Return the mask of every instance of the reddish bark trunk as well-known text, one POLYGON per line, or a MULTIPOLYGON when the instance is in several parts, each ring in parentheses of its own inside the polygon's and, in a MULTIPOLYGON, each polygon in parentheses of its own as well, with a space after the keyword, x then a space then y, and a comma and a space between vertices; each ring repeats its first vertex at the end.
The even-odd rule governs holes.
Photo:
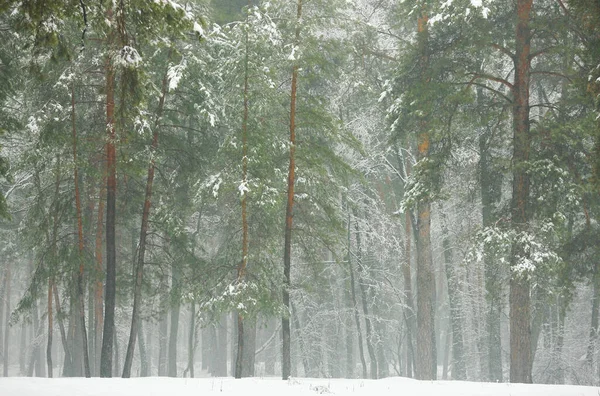
MULTIPOLYGON (((290 303, 289 290, 291 283, 291 244, 293 215, 295 172, 295 153, 296 131, 296 104, 298 72, 298 63, 293 66, 292 72, 290 114, 290 155, 288 177, 288 187, 286 213, 284 250, 284 285, 282 294, 285 313, 282 319, 282 379, 287 380, 291 373, 291 337, 289 316, 290 312, 290 303)), ((302 0, 298 0, 297 5, 297 15, 295 35, 295 46, 299 45, 300 37, 300 26, 302 15, 302 0)))
MULTIPOLYGON (((530 184, 529 177, 523 165, 528 161, 530 152, 529 93, 530 69, 530 19, 533 0, 517 0, 517 13, 515 67, 515 78, 513 88, 513 185, 511 208, 512 224, 517 231, 526 231, 530 219, 529 206, 530 184)), ((532 373, 530 288, 528 274, 511 273, 509 303, 510 309, 510 382, 532 383, 532 373)), ((517 259, 526 257, 525 248, 515 241, 512 248, 511 261, 511 269, 518 265, 517 259)))

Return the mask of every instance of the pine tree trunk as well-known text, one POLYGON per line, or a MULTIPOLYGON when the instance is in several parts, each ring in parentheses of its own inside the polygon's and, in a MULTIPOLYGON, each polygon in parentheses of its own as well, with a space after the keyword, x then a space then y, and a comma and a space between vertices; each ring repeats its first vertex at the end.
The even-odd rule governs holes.
POLYGON ((140 377, 147 377, 150 375, 149 368, 149 360, 145 340, 146 339, 144 335, 143 328, 143 323, 140 319, 138 322, 138 337, 137 337, 140 355, 140 377))
MULTIPOLYGON (((431 204, 426 200, 420 200, 417 204, 417 229, 418 235, 417 242, 417 335, 416 375, 419 380, 434 380, 437 376, 436 339, 435 330, 435 281, 432 258, 430 235, 430 216, 431 204)), ((417 46, 420 54, 421 79, 426 85, 429 81, 428 71, 429 67, 429 44, 428 17, 423 9, 418 18, 417 46)), ((429 157, 430 138, 427 120, 423 119, 420 123, 417 139, 418 152, 417 157, 418 162, 429 157)))
POLYGON ((170 327, 169 338, 167 375, 170 377, 177 377, 177 345, 180 310, 180 301, 179 303, 181 275, 178 263, 174 262, 172 264, 172 288, 171 292, 173 297, 172 302, 170 322, 170 327))
MULTIPOLYGON (((291 94, 290 109, 290 138, 288 182, 284 249, 284 282, 282 294, 284 308, 285 312, 282 319, 282 379, 286 380, 290 377, 291 371, 291 341, 290 322, 289 318, 290 312, 290 299, 289 290, 291 286, 291 246, 293 215, 295 171, 296 119, 296 110, 297 88, 298 73, 299 65, 295 63, 292 70, 291 94)), ((294 45, 298 46, 300 41, 300 37, 302 13, 302 0, 297 0, 297 12, 294 45)))
POLYGON ((194 367, 195 357, 194 359, 195 351, 195 343, 196 329, 195 318, 196 314, 195 309, 195 303, 193 300, 191 304, 190 319, 190 326, 188 344, 188 365, 187 369, 189 372, 190 378, 194 378, 195 373, 194 372, 194 367))
POLYGON ((256 340, 256 325, 255 321, 250 322, 246 320, 245 324, 244 339, 244 347, 242 361, 242 371, 243 377, 254 377, 255 373, 255 362, 256 340))
POLYGON ((79 183, 77 157, 77 135, 75 109, 75 98, 74 85, 71 88, 71 114, 72 128, 73 150, 74 174, 75 199, 77 223, 78 243, 78 254, 79 268, 77 276, 77 290, 79 302, 79 315, 83 357, 85 375, 87 378, 91 377, 88 348, 88 344, 86 328, 85 311, 85 303, 83 279, 84 273, 84 263, 83 259, 84 251, 84 241, 81 202, 79 183))
POLYGON ((406 373, 407 377, 412 378, 415 374, 413 371, 413 367, 415 360, 413 339, 413 335, 416 333, 414 317, 415 319, 415 312, 412 289, 411 262, 411 237, 412 231, 410 214, 407 210, 405 214, 405 252, 406 258, 402 267, 404 284, 405 302, 406 307, 403 314, 406 327, 406 373))
MULTIPOLYGON (((227 376, 228 372, 227 361, 228 332, 228 319, 226 314, 223 314, 221 317, 217 327, 215 329, 215 346, 216 350, 215 359, 215 368, 214 373, 216 376, 223 377, 227 376)), ((232 339, 237 338, 233 336, 233 326, 232 328, 232 339)))
POLYGON ((346 307, 348 311, 345 321, 345 336, 346 358, 346 363, 345 378, 351 379, 355 377, 354 337, 353 326, 353 320, 352 313, 354 309, 352 302, 352 298, 349 285, 344 280, 344 286, 343 290, 344 294, 344 299, 346 302, 346 307))
MULTIPOLYGON (((513 146, 513 187, 511 207, 511 218, 513 227, 518 231, 526 231, 530 220, 529 205, 530 185, 529 176, 523 166, 529 159, 530 146, 529 95, 530 60, 530 20, 533 0, 517 0, 517 9, 516 43, 513 97, 513 121, 514 125, 513 146)), ((509 296, 510 314, 510 382, 532 383, 531 331, 531 318, 530 283, 528 274, 521 274, 514 270, 511 275, 509 296)), ((511 268, 516 268, 519 258, 527 256, 524 247, 517 243, 513 243, 511 255, 511 268)))
POLYGON ((460 291, 460 286, 453 262, 453 254, 448 233, 447 218, 442 207, 441 209, 444 258, 445 268, 448 286, 447 284, 449 304, 450 325, 452 336, 452 380, 466 380, 466 368, 464 358, 464 351, 462 321, 462 306, 459 295, 460 291))
POLYGON ((65 369, 72 366, 72 357, 70 351, 63 319, 62 316, 61 307, 58 292, 56 285, 54 285, 53 289, 54 299, 56 311, 56 316, 59 327, 64 354, 63 371, 63 376, 65 376, 65 369))
POLYGON ((302 329, 298 313, 293 304, 290 304, 293 325, 295 330, 295 337, 297 338, 305 376, 312 376, 311 366, 308 359, 308 355, 306 349, 304 338, 301 333, 302 329))
POLYGON ((131 367, 133 362, 133 358, 137 333, 141 325, 138 325, 141 300, 141 292, 143 280, 143 269, 144 265, 151 203, 152 197, 155 168, 155 160, 154 156, 158 146, 158 133, 168 86, 168 77, 166 72, 162 82, 162 91, 159 101, 151 148, 151 154, 150 163, 148 168, 145 194, 145 198, 142 210, 140 237, 138 248, 138 258, 135 271, 134 296, 132 317, 132 321, 122 377, 128 379, 131 375, 131 367))
POLYGON ((597 261, 594 266, 594 271, 592 277, 592 296, 591 319, 591 324, 590 328, 588 345, 586 355, 586 361, 591 368, 593 364, 593 358, 596 341, 598 337, 599 314, 600 298, 600 269, 597 261))
POLYGON ((9 340, 10 330, 8 325, 10 320, 10 316, 11 278, 11 265, 10 261, 6 261, 6 265, 4 279, 5 303, 5 320, 4 345, 3 350, 4 354, 3 358, 3 376, 6 377, 8 376, 9 355, 9 340))
POLYGON ((359 315, 358 304, 356 296, 356 291, 354 273, 353 267, 351 259, 351 243, 350 220, 350 214, 348 214, 348 259, 348 263, 350 275, 350 287, 352 299, 353 309, 354 316, 357 330, 359 353, 363 370, 362 377, 364 379, 368 378, 367 366, 364 354, 363 339, 360 319, 359 315))
POLYGON ((102 333, 104 324, 103 315, 103 311, 104 283, 103 285, 104 271, 102 248, 102 242, 104 210, 104 200, 106 179, 104 176, 100 188, 97 217, 95 243, 95 252, 96 266, 94 287, 95 297, 95 312, 94 316, 95 320, 95 370, 94 375, 100 376, 101 359, 102 333))
MULTIPOLYGON (((27 350, 26 341, 26 334, 28 329, 26 323, 23 321, 21 325, 20 345, 19 364, 19 372, 22 377, 26 374, 26 348, 27 350)), ((4 338, 0 337, 0 340, 4 338)), ((2 295, 1 291, 0 295, 2 295)))
POLYGON ((378 363, 372 341, 373 339, 373 331, 370 318, 369 317, 369 313, 367 297, 367 286, 364 280, 364 272, 361 242, 360 231, 357 219, 355 223, 357 250, 357 271, 359 287, 361 292, 363 313, 364 314, 366 334, 366 342, 370 360, 370 375, 372 379, 377 379, 378 373, 378 363))
MULTIPOLYGON (((167 372, 167 346, 168 320, 167 303, 161 305, 164 307, 165 311, 160 314, 159 329, 159 345, 158 368, 158 376, 166 376, 167 372)), ((168 300, 166 293, 164 298, 168 300)))
MULTIPOLYGON (((488 336, 488 374, 490 382, 501 382, 503 378, 502 373, 502 357, 501 352, 502 346, 501 333, 502 287, 499 264, 492 261, 488 254, 484 254, 484 266, 486 297, 488 306, 486 310, 486 324, 488 336)), ((479 164, 482 211, 482 228, 493 226, 495 220, 492 214, 493 206, 500 196, 498 175, 492 172, 489 143, 484 132, 479 135, 479 145, 480 159, 479 164)), ((477 94, 478 105, 482 105, 483 93, 482 89, 478 87, 477 94)))
POLYGON ((53 336, 53 312, 52 308, 53 288, 53 282, 51 277, 48 281, 47 304, 48 330, 47 341, 46 357, 47 365, 48 379, 53 377, 52 348, 53 336))
MULTIPOLYGON (((107 132, 106 155, 107 184, 106 193, 106 277, 105 306, 101 360, 100 377, 112 377, 113 361, 113 344, 115 336, 115 306, 116 284, 116 242, 115 238, 116 200, 116 137, 114 113, 115 105, 114 93, 115 73, 111 61, 107 58, 106 65, 106 110, 107 132)), ((108 12, 108 20, 112 21, 113 12, 111 7, 108 12)), ((108 42, 112 43, 112 32, 108 42)))

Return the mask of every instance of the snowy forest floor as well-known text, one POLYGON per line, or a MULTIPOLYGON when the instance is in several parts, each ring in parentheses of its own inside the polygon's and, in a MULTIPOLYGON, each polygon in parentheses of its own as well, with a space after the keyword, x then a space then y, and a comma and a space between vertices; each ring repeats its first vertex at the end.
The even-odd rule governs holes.
POLYGON ((284 395, 289 396, 340 395, 366 396, 393 395, 418 396, 433 395, 456 396, 505 396, 599 396, 600 389, 595 387, 564 385, 537 385, 451 381, 419 381, 406 378, 389 378, 380 380, 295 378, 285 381, 275 378, 252 378, 237 380, 230 378, 169 378, 159 377, 125 379, 117 378, 108 379, 62 378, 53 379, 18 377, 0 378, 0 396, 98 396, 102 395, 119 396, 149 396, 168 395, 177 396, 220 395, 275 396, 284 395))

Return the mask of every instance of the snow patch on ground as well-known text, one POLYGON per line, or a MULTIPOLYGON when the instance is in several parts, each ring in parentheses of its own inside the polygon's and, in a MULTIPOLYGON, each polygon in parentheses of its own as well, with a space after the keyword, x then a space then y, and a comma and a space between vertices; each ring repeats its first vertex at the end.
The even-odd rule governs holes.
POLYGON ((286 381, 276 378, 252 378, 237 380, 230 378, 160 378, 156 377, 124 379, 118 378, 107 379, 63 378, 51 379, 41 378, 9 377, 0 379, 0 395, 5 396, 105 396, 147 396, 170 395, 184 396, 213 395, 309 396, 320 394, 363 396, 403 395, 418 396, 440 395, 451 396, 598 396, 600 390, 596 387, 561 385, 538 385, 452 381, 420 381, 404 378, 391 378, 379 380, 367 380, 294 378, 286 381))

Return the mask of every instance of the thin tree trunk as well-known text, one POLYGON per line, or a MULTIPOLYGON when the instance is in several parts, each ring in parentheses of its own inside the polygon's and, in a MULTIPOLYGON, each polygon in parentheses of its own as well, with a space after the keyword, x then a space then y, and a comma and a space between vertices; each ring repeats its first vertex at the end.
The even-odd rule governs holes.
MULTIPOLYGON (((114 112, 115 108, 114 88, 115 80, 115 73, 110 58, 107 58, 105 67, 106 73, 106 122, 107 126, 106 165, 107 184, 106 193, 106 277, 105 306, 100 374, 101 377, 112 377, 113 361, 113 344, 115 337, 115 307, 116 285, 116 242, 115 238, 116 200, 116 137, 114 112)), ((113 9, 109 8, 107 17, 108 21, 113 21, 113 9)), ((114 42, 114 32, 111 32, 107 41, 109 46, 114 42)), ((118 17, 123 18, 124 10, 120 10, 118 17)))
POLYGON ((9 260, 6 263, 4 283, 5 296, 5 319, 4 346, 3 350, 4 354, 3 365, 3 376, 6 377, 8 376, 9 353, 9 340, 10 330, 9 326, 10 316, 10 310, 11 278, 11 264, 9 260))
POLYGON ((79 264, 79 269, 77 277, 77 287, 80 311, 79 316, 81 331, 84 367, 86 378, 91 377, 88 348, 85 314, 85 303, 83 279, 84 273, 84 263, 83 259, 84 251, 84 245, 83 228, 81 204, 79 183, 77 157, 77 137, 75 107, 75 98, 74 85, 71 88, 71 114, 72 128, 73 150, 74 174, 75 199, 76 209, 79 254, 78 258, 79 264))
POLYGON ((118 345, 118 336, 116 330, 114 333, 114 354, 115 352, 114 361, 114 371, 116 372, 120 372, 120 357, 118 345))
MULTIPOLYGON (((511 206, 511 218, 513 226, 519 231, 525 231, 530 220, 529 207, 530 183, 528 174, 523 165, 528 161, 529 157, 531 139, 530 135, 529 104, 530 56, 530 22, 533 0, 517 0, 516 6, 517 14, 515 65, 513 92, 513 121, 514 125, 513 146, 513 188, 511 206)), ((510 382, 532 383, 531 328, 530 322, 531 318, 530 283, 528 274, 521 274, 516 271, 511 271, 509 304, 510 308, 510 382)), ((526 256, 525 247, 515 241, 513 244, 510 265, 516 269, 519 259, 526 256)))
POLYGON ((153 188, 153 182, 155 170, 155 153, 158 147, 158 133, 168 87, 168 77, 166 72, 162 82, 162 92, 159 101, 151 148, 151 158, 147 173, 147 178, 145 196, 142 213, 140 236, 138 251, 138 258, 135 272, 134 295, 132 321, 122 377, 128 379, 131 375, 131 370, 138 328, 139 315, 141 300, 141 292, 143 280, 143 269, 144 265, 151 203, 153 188))
POLYGON ((194 378, 195 373, 194 372, 194 364, 195 358, 194 360, 195 350, 195 336, 196 332, 195 325, 195 314, 196 316, 195 307, 195 303, 193 300, 191 304, 190 321, 190 326, 188 342, 188 365, 187 369, 189 372, 190 378, 194 378))
POLYGON ((104 306, 103 301, 104 293, 103 288, 104 268, 102 250, 102 244, 104 209, 104 200, 106 179, 103 177, 100 190, 99 197, 95 243, 95 252, 96 266, 94 287, 95 295, 95 312, 94 316, 95 320, 95 375, 100 376, 102 336, 104 322, 103 317, 103 310, 104 306))
POLYGON ((305 342, 304 344, 304 339, 301 335, 302 328, 300 322, 298 313, 295 308, 293 304, 291 304, 291 314, 296 334, 296 338, 298 339, 298 343, 300 348, 300 353, 303 365, 304 371, 304 376, 311 376, 311 366, 308 360, 308 355, 306 349, 305 342))
POLYGON ((415 360, 414 351, 413 336, 416 332, 415 327, 415 312, 412 289, 411 262, 411 224, 410 213, 406 210, 405 217, 405 252, 406 258, 402 267, 403 273, 405 299, 406 307, 404 310, 404 318, 407 330, 406 337, 406 357, 406 375, 410 378, 414 377, 413 367, 415 360))
MULTIPOLYGON (((56 313, 57 321, 59 325, 60 334, 64 352, 64 359, 63 368, 65 368, 72 365, 72 359, 67 339, 67 336, 62 315, 60 302, 58 292, 56 285, 53 288, 54 300, 56 309, 56 313)), ((63 371, 63 377, 64 375, 64 369, 63 371)))
POLYGON ((364 270, 362 260, 362 252, 360 231, 357 219, 355 223, 357 248, 357 259, 358 279, 359 287, 361 291, 363 313, 365 318, 366 338, 367 349, 370 357, 370 374, 372 379, 377 379, 378 373, 378 366, 376 354, 372 342, 373 335, 372 334, 372 327, 369 315, 367 296, 367 286, 364 281, 364 270))
POLYGON ((47 303, 48 307, 47 309, 48 323, 47 347, 46 352, 46 357, 48 374, 48 378, 52 378, 53 376, 52 350, 53 326, 52 295, 53 297, 53 283, 52 278, 49 278, 48 283, 47 303))
MULTIPOLYGON (((21 325, 20 347, 19 362, 19 372, 21 376, 27 375, 26 374, 26 340, 27 326, 24 320, 21 325)), ((4 339, 1 336, 0 339, 4 339)))
POLYGON ((172 262, 172 289, 171 291, 174 298, 172 299, 173 303, 171 311, 169 339, 168 356, 168 370, 167 375, 170 377, 177 377, 177 345, 180 309, 179 295, 180 289, 180 270, 177 262, 172 262))
POLYGON ((363 374, 362 378, 368 378, 367 366, 364 354, 363 339, 360 319, 359 315, 358 304, 356 296, 356 289, 355 285, 354 272, 351 259, 351 243, 350 220, 350 214, 348 214, 348 242, 348 263, 350 275, 350 288, 351 292, 354 316, 356 324, 357 330, 359 353, 363 370, 363 374))
MULTIPOLYGON (((244 279, 246 268, 248 261, 248 232, 247 209, 247 183, 248 155, 248 96, 249 82, 248 84, 249 38, 248 29, 246 29, 245 36, 244 82, 243 101, 242 142, 242 181, 243 187, 241 190, 241 205, 242 227, 242 258, 238 267, 237 282, 240 287, 244 279)), ((237 330, 238 341, 237 344, 237 353, 234 377, 238 379, 243 377, 243 373, 244 341, 244 317, 242 311, 238 311, 237 330)), ((248 17, 250 10, 251 2, 249 0, 246 18, 246 25, 249 21, 248 17)))
MULTIPOLYGON (((295 172, 296 118, 296 109, 297 87, 298 73, 299 65, 295 62, 292 71, 290 111, 290 141, 287 201, 286 212, 284 252, 284 282, 282 294, 284 308, 285 312, 282 319, 282 379, 286 380, 290 377, 291 371, 291 341, 290 322, 289 318, 290 312, 290 298, 289 291, 291 284, 291 246, 293 215, 295 172)), ((300 36, 302 17, 302 0, 297 0, 297 13, 295 33, 294 46, 298 46, 300 42, 300 36)))
POLYGON ((591 322, 588 345, 586 355, 586 361, 591 367, 593 364, 593 358, 596 341, 598 337, 599 314, 600 298, 600 269, 597 261, 595 262, 592 278, 592 294, 591 322))
POLYGON ((31 353, 27 371, 27 375, 30 377, 34 377, 34 373, 39 377, 39 370, 35 370, 38 365, 39 354, 39 338, 41 335, 41 326, 39 318, 37 301, 33 303, 35 304, 32 307, 32 332, 31 349, 31 353))
MULTIPOLYGON (((168 314, 166 310, 166 302, 163 306, 165 311, 160 314, 159 329, 159 345, 158 368, 158 376, 166 376, 167 372, 167 344, 168 322, 168 314)), ((168 300, 165 294, 165 299, 168 300)))

